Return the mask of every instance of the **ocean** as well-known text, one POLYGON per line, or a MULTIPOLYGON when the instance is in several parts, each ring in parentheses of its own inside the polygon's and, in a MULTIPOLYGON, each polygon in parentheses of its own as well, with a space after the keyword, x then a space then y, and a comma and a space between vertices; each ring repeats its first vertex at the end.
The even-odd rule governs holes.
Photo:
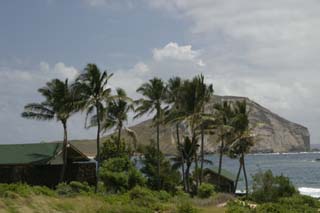
MULTIPOLYGON (((249 188, 252 183, 252 175, 253 175, 260 171, 265 171, 270 169, 275 175, 282 175, 289 177, 300 193, 314 197, 320 197, 320 161, 316 161, 316 159, 320 159, 320 152, 313 152, 311 153, 282 153, 260 154, 252 154, 246 155, 246 168, 249 180, 249 188)), ((223 161, 223 168, 236 175, 238 170, 239 162, 237 159, 234 160, 224 156, 223 161)), ((218 166, 218 155, 207 155, 206 157, 213 162, 213 166, 218 166)), ((244 191, 245 188, 243 174, 241 174, 241 179, 237 191, 244 191)), ((206 166, 210 168, 210 164, 206 166)))

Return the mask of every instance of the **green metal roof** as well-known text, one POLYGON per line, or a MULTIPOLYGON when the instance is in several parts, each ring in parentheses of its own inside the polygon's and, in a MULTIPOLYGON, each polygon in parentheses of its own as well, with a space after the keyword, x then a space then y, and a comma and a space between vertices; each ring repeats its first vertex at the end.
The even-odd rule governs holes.
MULTIPOLYGON (((38 143, 36 144, 12 144, 0 145, 0 165, 8 165, 29 164, 62 164, 62 158, 61 154, 62 148, 62 143, 38 143)), ((86 160, 89 158, 87 158, 80 152, 71 145, 70 144, 71 149, 67 152, 79 159, 86 160)))
MULTIPOLYGON (((236 180, 236 176, 230 172, 224 169, 221 169, 221 176, 222 176, 230 180, 234 181, 236 180)), ((218 174, 218 170, 219 171, 218 167, 212 167, 209 169, 210 168, 205 169, 208 171, 206 172, 213 172, 217 174, 218 174)))

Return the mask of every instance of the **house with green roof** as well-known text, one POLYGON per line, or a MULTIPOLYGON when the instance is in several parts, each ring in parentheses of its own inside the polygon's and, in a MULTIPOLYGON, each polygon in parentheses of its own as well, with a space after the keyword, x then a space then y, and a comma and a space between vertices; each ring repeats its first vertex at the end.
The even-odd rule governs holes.
MULTIPOLYGON (((62 143, 39 143, 35 144, 10 144, 0 145, 0 183, 6 183, 23 182, 32 185, 44 185, 49 187, 53 187, 58 184, 63 163, 62 148, 62 143)), ((96 162, 88 157, 71 144, 69 144, 67 148, 68 157, 67 162, 67 166, 65 178, 66 182, 75 181, 85 181, 94 186, 96 179, 96 162)))
POLYGON ((204 178, 205 182, 208 182, 214 185, 219 186, 219 190, 224 192, 233 193, 234 193, 235 189, 235 186, 236 176, 227 170, 221 169, 221 173, 220 182, 219 180, 219 176, 218 167, 214 167, 210 168, 204 169, 204 178))

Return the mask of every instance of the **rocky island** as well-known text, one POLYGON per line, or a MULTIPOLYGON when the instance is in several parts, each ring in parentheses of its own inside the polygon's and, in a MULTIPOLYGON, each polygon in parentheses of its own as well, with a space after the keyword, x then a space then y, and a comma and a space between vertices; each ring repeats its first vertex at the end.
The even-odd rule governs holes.
MULTIPOLYGON (((293 152, 302 152, 310 150, 310 137, 308 129, 301 125, 292 122, 285 119, 246 97, 226 96, 215 96, 205 109, 210 110, 214 103, 218 103, 224 101, 229 101, 246 100, 249 108, 249 116, 250 124, 253 128, 253 131, 257 138, 255 145, 251 150, 252 153, 293 152), (264 125, 256 125, 259 123, 264 125)), ((162 126, 160 129, 160 147, 163 152, 167 154, 174 154, 176 151, 176 145, 175 126, 162 126)), ((152 120, 149 119, 129 128, 136 132, 138 141, 138 144, 146 145, 150 143, 150 139, 155 138, 156 134, 155 128, 152 128, 152 120)), ((94 140, 76 140, 78 141, 70 141, 81 150, 94 156, 96 151, 96 145, 94 140)), ((217 136, 205 136, 205 151, 208 153, 212 153, 216 151, 218 142, 217 136)), ((124 132, 123 137, 128 141, 132 140, 124 132)))

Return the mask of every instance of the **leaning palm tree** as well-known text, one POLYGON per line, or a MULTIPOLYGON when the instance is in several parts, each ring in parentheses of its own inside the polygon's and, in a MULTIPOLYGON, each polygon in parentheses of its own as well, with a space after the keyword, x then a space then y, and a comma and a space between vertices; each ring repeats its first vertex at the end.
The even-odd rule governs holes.
MULTIPOLYGON (((99 68, 94 64, 88 64, 85 68, 83 73, 76 79, 74 86, 75 90, 79 93, 81 101, 77 103, 82 110, 86 112, 86 118, 85 127, 90 127, 93 125, 87 125, 88 117, 92 115, 95 115, 96 120, 91 119, 92 123, 97 125, 97 129, 96 139, 97 153, 96 157, 97 163, 97 173, 99 175, 100 159, 100 144, 101 122, 105 113, 105 107, 104 102, 112 99, 111 90, 108 86, 109 79, 114 75, 112 73, 108 75, 107 71, 101 72, 99 68)), ((97 182, 98 180, 98 175, 97 176, 97 182)), ((97 185, 96 188, 97 191, 97 185)))
POLYGON ((163 104, 165 100, 166 96, 166 87, 164 83, 161 79, 157 78, 153 78, 147 83, 145 83, 138 88, 137 91, 139 93, 144 97, 136 101, 137 106, 136 110, 137 114, 136 113, 135 118, 137 118, 142 116, 148 113, 149 114, 155 112, 155 115, 153 119, 153 122, 156 127, 156 138, 158 158, 157 163, 158 186, 158 189, 160 189, 160 133, 160 126, 162 122, 164 113, 163 104))
POLYGON ((58 121, 62 124, 64 133, 63 142, 62 154, 63 158, 63 166, 61 171, 60 180, 61 182, 64 181, 68 155, 67 154, 68 141, 67 132, 67 122, 71 115, 76 111, 73 103, 74 103, 76 95, 73 94, 72 88, 68 84, 67 78, 64 82, 58 79, 54 79, 47 83, 45 87, 40 88, 38 91, 45 99, 42 103, 31 103, 24 106, 24 111, 21 116, 28 119, 31 119, 47 121, 56 119, 58 121))
POLYGON ((102 125, 102 129, 107 130, 116 127, 117 135, 117 151, 119 155, 120 150, 121 138, 121 134, 124 126, 124 122, 127 121, 129 112, 134 110, 133 103, 132 105, 132 100, 129 98, 124 90, 120 88, 116 88, 116 97, 111 101, 108 104, 107 114, 105 120, 104 120, 102 125))
POLYGON ((229 150, 229 156, 232 158, 239 158, 239 167, 236 180, 235 189, 236 190, 241 170, 243 170, 245 181, 246 191, 246 195, 248 195, 248 182, 245 164, 245 154, 249 152, 250 148, 254 145, 254 137, 251 132, 249 128, 249 124, 248 111, 246 101, 237 101, 234 107, 235 115, 232 122, 232 125, 234 129, 235 133, 235 137, 232 144, 230 145, 229 150))

